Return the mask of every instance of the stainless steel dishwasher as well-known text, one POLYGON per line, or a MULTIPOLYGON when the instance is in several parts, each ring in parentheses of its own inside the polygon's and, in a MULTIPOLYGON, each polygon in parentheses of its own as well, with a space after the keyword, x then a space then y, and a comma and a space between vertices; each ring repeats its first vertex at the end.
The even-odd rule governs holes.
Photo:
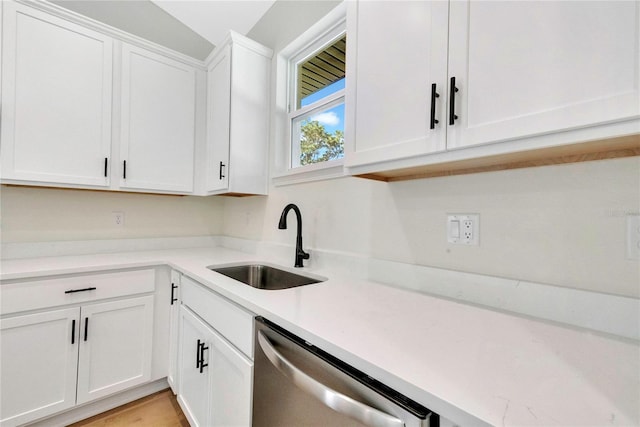
POLYGON ((255 326, 255 348, 252 426, 257 427, 297 427, 306 426, 339 427, 364 426, 387 427, 439 427, 439 417, 422 406, 345 363, 267 320, 257 316, 255 326))

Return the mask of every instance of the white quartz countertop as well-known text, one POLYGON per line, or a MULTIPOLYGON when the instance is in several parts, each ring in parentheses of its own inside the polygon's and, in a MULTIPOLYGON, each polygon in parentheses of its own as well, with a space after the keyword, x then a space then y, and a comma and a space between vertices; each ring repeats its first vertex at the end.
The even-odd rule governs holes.
POLYGON ((285 290, 269 291, 252 288, 207 269, 207 265, 251 261, 267 261, 244 253, 222 248, 198 248, 91 255, 2 260, 0 278, 4 281, 24 278, 138 267, 168 265, 259 315, 263 316, 360 369, 459 425, 486 425, 509 426, 640 425, 640 344, 636 342, 486 309, 366 281, 337 276, 328 270, 303 269, 299 271, 329 278, 326 282, 285 290))

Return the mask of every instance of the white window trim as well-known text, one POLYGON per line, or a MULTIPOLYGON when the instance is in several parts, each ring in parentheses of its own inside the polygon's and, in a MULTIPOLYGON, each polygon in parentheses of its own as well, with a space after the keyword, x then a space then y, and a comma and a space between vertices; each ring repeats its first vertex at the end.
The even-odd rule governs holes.
POLYGON ((285 48, 280 51, 277 57, 276 96, 274 136, 274 164, 272 168, 272 183, 277 186, 321 180, 339 178, 345 176, 343 159, 335 160, 292 168, 291 163, 292 146, 291 141, 291 119, 326 104, 328 99, 332 102, 341 97, 345 99, 345 91, 342 90, 315 103, 297 110, 291 113, 289 107, 295 100, 295 80, 289 78, 292 63, 296 63, 317 52, 320 48, 342 36, 346 31, 346 1, 337 6, 325 16, 285 48))

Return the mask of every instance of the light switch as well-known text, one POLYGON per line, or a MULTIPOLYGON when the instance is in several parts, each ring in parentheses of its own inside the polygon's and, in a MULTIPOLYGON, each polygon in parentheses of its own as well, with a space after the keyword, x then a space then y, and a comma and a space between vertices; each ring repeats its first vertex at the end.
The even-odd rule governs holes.
POLYGON ((460 236, 460 221, 456 219, 449 222, 449 236, 453 238, 459 238, 460 236))

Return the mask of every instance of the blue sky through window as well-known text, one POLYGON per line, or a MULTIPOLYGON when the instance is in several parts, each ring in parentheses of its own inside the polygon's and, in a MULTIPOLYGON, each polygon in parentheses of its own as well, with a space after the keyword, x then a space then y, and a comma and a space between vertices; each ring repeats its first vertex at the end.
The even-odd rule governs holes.
MULTIPOLYGON (((344 103, 310 117, 310 120, 316 120, 324 126, 327 132, 333 133, 337 130, 344 131, 344 103)), ((301 106, 303 107, 345 88, 345 79, 343 78, 309 95, 301 100, 301 106)))

